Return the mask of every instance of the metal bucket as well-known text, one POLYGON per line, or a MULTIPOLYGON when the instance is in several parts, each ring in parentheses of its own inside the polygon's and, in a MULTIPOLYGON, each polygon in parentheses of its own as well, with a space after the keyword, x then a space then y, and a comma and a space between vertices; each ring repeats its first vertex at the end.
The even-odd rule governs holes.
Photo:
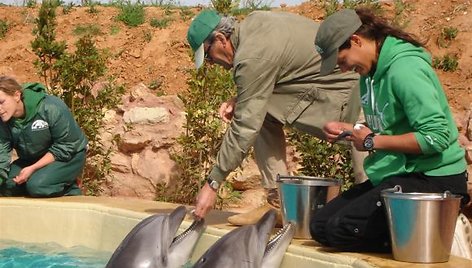
POLYGON ((294 238, 311 239, 311 235, 309 229, 310 220, 316 211, 321 208, 330 200, 338 195, 340 190, 341 180, 304 176, 282 176, 278 175, 276 181, 278 186, 281 203, 281 208, 284 224, 290 222, 296 225, 294 238))
POLYGON ((460 201, 462 197, 458 195, 454 195, 447 191, 444 193, 403 193, 398 185, 391 189, 385 189, 380 193, 385 205, 391 238, 393 256, 395 260, 410 262, 428 263, 447 262, 449 259, 455 228, 456 220, 459 213, 460 201))

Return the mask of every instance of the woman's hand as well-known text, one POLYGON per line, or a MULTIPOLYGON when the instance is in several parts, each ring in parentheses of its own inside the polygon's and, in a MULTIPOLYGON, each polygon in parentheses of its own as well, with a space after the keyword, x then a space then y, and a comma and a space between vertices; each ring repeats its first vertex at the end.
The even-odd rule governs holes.
POLYGON ((234 97, 222 103, 219 109, 219 114, 222 119, 225 123, 229 123, 233 117, 236 103, 236 98, 234 97))
POLYGON ((13 180, 16 184, 20 185, 27 182, 27 181, 36 170, 35 169, 33 166, 28 166, 24 168, 20 171, 20 172, 13 180))

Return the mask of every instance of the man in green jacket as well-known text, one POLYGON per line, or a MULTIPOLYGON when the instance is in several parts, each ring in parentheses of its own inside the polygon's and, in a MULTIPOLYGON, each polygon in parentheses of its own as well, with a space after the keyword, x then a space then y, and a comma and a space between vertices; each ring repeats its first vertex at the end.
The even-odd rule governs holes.
MULTIPOLYGON (((221 105, 219 112, 223 120, 231 123, 223 139, 215 164, 208 177, 208 182, 202 188, 197 197, 195 213, 196 217, 204 217, 213 206, 216 199, 216 191, 228 174, 239 166, 251 147, 254 146, 256 161, 261 172, 264 186, 268 190, 269 203, 278 196, 274 179, 277 174, 287 175, 285 137, 283 126, 287 125, 318 137, 324 138, 322 127, 327 121, 338 120, 349 122, 355 122, 359 115, 358 76, 352 72, 342 73, 338 70, 327 76, 320 76, 321 59, 315 48, 313 42, 319 25, 307 18, 293 14, 280 12, 252 12, 240 24, 232 17, 221 16, 212 10, 203 10, 193 21, 189 28, 187 38, 195 54, 196 68, 200 67, 204 60, 221 65, 226 69, 233 69, 233 76, 237 89, 237 96, 221 105)), ((236 225, 252 224, 271 207, 265 206, 247 214, 230 217, 228 221, 236 225)))
POLYGON ((38 83, 30 83, 20 86, 14 79, 7 76, 0 76, 0 196, 52 197, 66 195, 80 195, 81 192, 77 184, 77 179, 83 169, 85 162, 87 139, 64 102, 58 98, 45 93, 45 87, 38 83), (18 158, 11 163, 11 152, 15 148, 18 158))

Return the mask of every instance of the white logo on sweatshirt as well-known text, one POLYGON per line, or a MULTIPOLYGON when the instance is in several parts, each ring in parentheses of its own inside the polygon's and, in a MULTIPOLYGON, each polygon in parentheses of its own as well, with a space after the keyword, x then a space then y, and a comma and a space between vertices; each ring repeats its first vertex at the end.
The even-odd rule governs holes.
POLYGON ((48 123, 46 121, 42 120, 38 120, 34 121, 31 127, 32 130, 36 130, 47 129, 48 127, 48 123))

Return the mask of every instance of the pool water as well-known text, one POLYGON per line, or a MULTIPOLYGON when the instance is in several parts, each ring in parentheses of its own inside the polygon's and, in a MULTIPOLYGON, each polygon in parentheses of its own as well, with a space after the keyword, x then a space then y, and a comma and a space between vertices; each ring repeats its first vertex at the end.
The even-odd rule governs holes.
POLYGON ((112 253, 103 251, 98 251, 84 247, 79 246, 68 248, 63 247, 55 243, 25 243, 8 240, 0 240, 0 268, 66 268, 78 267, 83 268, 103 268, 106 264, 112 253))

